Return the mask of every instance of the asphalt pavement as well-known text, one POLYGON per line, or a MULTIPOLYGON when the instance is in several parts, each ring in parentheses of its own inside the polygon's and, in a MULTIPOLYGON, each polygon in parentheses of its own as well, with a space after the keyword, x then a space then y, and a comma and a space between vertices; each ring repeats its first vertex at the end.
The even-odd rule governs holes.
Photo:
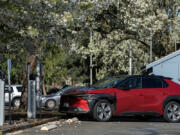
POLYGON ((166 122, 162 119, 157 118, 143 119, 135 117, 115 117, 109 122, 96 122, 89 119, 84 118, 77 122, 68 123, 66 119, 61 119, 58 124, 57 128, 47 132, 44 132, 40 131, 40 130, 42 126, 40 126, 25 130, 18 132, 17 133, 17 134, 22 135, 180 135, 180 123, 168 123, 166 122))

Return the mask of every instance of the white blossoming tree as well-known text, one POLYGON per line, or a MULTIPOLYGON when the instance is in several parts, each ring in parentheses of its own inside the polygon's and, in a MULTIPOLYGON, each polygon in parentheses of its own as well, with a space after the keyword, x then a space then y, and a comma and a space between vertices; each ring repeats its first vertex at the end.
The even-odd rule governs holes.
MULTIPOLYGON (((125 1, 112 1, 105 6, 103 4, 105 3, 98 3, 100 8, 92 18, 91 28, 94 30, 92 40, 90 40, 88 47, 83 46, 79 48, 79 53, 83 52, 82 53, 86 55, 93 51, 94 56, 94 60, 97 70, 96 78, 102 78, 107 75, 117 75, 121 74, 128 73, 129 61, 129 40, 132 40, 133 48, 133 57, 134 73, 136 74, 140 73, 142 66, 146 65, 149 61, 149 47, 150 33, 149 28, 151 28, 153 33, 153 59, 155 60, 171 52, 174 46, 173 43, 173 34, 176 29, 177 35, 178 35, 180 31, 178 27, 179 21, 179 17, 175 16, 175 15, 179 10, 180 5, 179 1, 172 1, 174 2, 166 1, 160 1, 138 0, 127 0, 125 1), (173 31, 170 31, 170 27, 173 27, 173 31), (101 8, 104 7, 104 9, 101 8)), ((94 5, 91 10, 96 10, 97 3, 93 3, 94 5)))
MULTIPOLYGON (((27 56, 27 61, 31 62, 32 72, 36 60, 35 53, 38 51, 47 50, 48 46, 54 45, 63 48, 70 48, 69 54, 75 52, 81 54, 84 58, 88 58, 91 50, 94 56, 93 60, 97 70, 96 75, 98 79, 102 78, 107 75, 118 75, 128 72, 129 46, 129 40, 131 40, 133 45, 133 61, 134 73, 140 73, 140 67, 148 63, 149 47, 149 28, 152 28, 153 36, 153 58, 154 60, 168 53, 173 50, 174 42, 174 33, 176 33, 177 42, 180 35, 179 29, 180 19, 176 14, 178 14, 180 9, 180 0, 160 0, 158 1, 150 0, 75 0, 0 0, 0 40, 1 52, 4 53, 13 58, 19 58, 23 55, 23 61, 27 56)), ((25 86, 22 100, 25 106, 27 94, 27 89, 25 86)), ((43 53, 43 55, 49 57, 48 51, 43 53)), ((58 63, 53 63, 54 67, 58 65, 58 63)), ((24 87, 26 83, 26 80, 24 80, 24 87)), ((62 55, 53 55, 56 56, 64 56, 62 55)), ((53 61, 55 62, 61 62, 60 61, 53 61)), ((44 60, 49 60, 48 58, 44 60)))

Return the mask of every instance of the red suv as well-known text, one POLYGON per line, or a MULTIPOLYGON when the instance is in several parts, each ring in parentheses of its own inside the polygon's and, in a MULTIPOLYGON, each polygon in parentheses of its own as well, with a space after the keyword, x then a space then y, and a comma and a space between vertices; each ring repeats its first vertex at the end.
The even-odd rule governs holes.
POLYGON ((61 98, 60 112, 79 114, 86 113, 91 115, 95 120, 100 121, 107 121, 114 115, 155 115, 159 115, 159 116, 163 115, 164 119, 170 122, 180 122, 180 85, 174 82, 169 78, 167 78, 160 76, 155 76, 141 76, 117 77, 103 80, 94 85, 90 87, 77 87, 70 90, 64 93, 61 98))

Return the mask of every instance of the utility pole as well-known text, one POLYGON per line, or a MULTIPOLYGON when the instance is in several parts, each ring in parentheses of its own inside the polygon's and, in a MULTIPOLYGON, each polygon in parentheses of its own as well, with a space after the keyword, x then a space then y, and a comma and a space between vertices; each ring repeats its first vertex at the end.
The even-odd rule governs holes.
POLYGON ((149 61, 151 64, 152 60, 152 28, 149 28, 150 34, 150 56, 149 61))
POLYGON ((132 75, 132 41, 130 39, 129 50, 129 75, 132 75))

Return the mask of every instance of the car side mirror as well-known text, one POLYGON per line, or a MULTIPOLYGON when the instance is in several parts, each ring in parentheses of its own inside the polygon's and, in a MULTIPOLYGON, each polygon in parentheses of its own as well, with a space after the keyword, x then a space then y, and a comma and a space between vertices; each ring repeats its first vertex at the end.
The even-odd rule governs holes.
POLYGON ((122 85, 121 84, 120 89, 125 90, 131 90, 129 89, 131 88, 126 85, 122 85))

